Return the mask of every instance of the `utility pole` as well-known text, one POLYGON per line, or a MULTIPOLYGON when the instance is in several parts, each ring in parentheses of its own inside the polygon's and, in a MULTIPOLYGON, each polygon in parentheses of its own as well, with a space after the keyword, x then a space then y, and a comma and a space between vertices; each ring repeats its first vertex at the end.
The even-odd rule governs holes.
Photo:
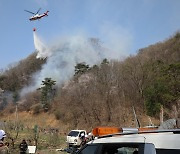
POLYGON ((15 140, 18 136, 19 130, 19 124, 18 111, 18 104, 16 103, 15 116, 15 127, 16 135, 15 140))
POLYGON ((163 122, 163 116, 164 114, 163 105, 161 105, 160 114, 160 126, 163 122))
POLYGON ((134 105, 133 107, 133 111, 136 123, 136 128, 140 128, 140 123, 135 112, 134 105))

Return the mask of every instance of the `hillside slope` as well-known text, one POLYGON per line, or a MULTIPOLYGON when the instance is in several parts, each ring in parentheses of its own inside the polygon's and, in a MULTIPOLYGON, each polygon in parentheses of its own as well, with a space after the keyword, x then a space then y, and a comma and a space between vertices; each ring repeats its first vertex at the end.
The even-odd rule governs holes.
POLYGON ((159 123, 159 114, 161 109, 164 108, 164 118, 166 119, 180 117, 180 104, 179 99, 180 83, 180 33, 178 33, 164 42, 160 42, 143 49, 140 49, 137 55, 128 57, 123 61, 110 60, 104 59, 101 64, 92 66, 91 67, 87 64, 77 65, 74 77, 69 81, 60 86, 55 87, 55 92, 52 99, 48 103, 48 111, 44 112, 42 101, 42 91, 36 91, 20 98, 17 92, 25 85, 30 84, 32 75, 35 72, 41 69, 46 62, 46 60, 39 60, 33 55, 28 59, 16 66, 6 71, 0 75, 0 88, 6 91, 1 96, 1 105, 0 109, 7 113, 6 114, 1 113, 1 119, 5 119, 8 117, 7 112, 11 115, 15 110, 15 106, 18 102, 18 109, 23 112, 18 114, 21 119, 38 119, 37 123, 42 124, 44 122, 48 125, 56 126, 60 125, 64 128, 79 128, 81 127, 89 129, 96 126, 104 125, 128 127, 130 126, 135 127, 136 125, 133 112, 133 106, 142 125, 149 125, 149 116, 157 126, 159 123), (49 115, 51 120, 47 120, 49 115), (13 93, 9 96, 9 92, 13 93))

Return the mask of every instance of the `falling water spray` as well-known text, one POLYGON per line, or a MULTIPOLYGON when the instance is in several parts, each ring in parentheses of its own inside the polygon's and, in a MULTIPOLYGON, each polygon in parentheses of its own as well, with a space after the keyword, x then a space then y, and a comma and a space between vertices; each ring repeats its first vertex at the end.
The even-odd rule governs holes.
POLYGON ((51 55, 49 54, 51 53, 46 52, 47 47, 46 47, 41 38, 37 35, 36 28, 33 28, 33 33, 34 43, 35 49, 38 54, 37 53, 37 58, 43 58, 43 59, 51 55))

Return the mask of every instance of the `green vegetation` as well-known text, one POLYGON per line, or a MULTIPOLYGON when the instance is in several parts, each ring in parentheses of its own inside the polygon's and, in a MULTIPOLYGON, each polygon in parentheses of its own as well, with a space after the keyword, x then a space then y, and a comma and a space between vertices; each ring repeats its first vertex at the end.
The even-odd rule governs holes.
POLYGON ((78 63, 75 67, 75 75, 82 74, 88 71, 89 69, 89 65, 88 65, 84 63, 78 63))
POLYGON ((12 129, 11 131, 10 131, 6 129, 7 135, 8 136, 6 140, 6 142, 10 143, 9 148, 11 153, 16 154, 16 153, 18 154, 19 152, 19 144, 21 143, 22 139, 25 139, 27 141, 28 145, 36 145, 37 147, 38 152, 43 151, 48 153, 49 151, 49 154, 52 153, 58 153, 54 151, 56 150, 54 149, 64 148, 66 147, 65 140, 65 136, 61 135, 59 135, 59 133, 51 131, 52 130, 41 131, 43 130, 36 129, 37 127, 38 126, 34 126, 34 129, 27 128, 23 127, 21 127, 21 129, 19 132, 18 138, 14 140, 14 142, 11 140, 9 135, 14 136, 16 135, 16 131, 12 129), (36 140, 36 136, 38 132, 38 140, 36 140), (36 130, 36 133, 35 131, 36 130), (9 134, 10 133, 12 134, 9 134))
POLYGON ((55 93, 55 89, 53 89, 54 84, 55 86, 56 81, 55 81, 50 78, 45 78, 42 82, 42 88, 41 86, 38 90, 42 91, 41 92, 41 100, 43 107, 44 111, 48 111, 50 107, 50 104, 52 100, 54 97, 55 93))
POLYGON ((151 116, 157 116, 160 110, 160 106, 162 105, 167 108, 170 108, 172 104, 178 100, 180 95, 180 64, 179 62, 172 64, 167 65, 167 64, 160 62, 156 65, 152 65, 154 71, 152 72, 155 73, 154 79, 152 83, 145 89, 145 102, 147 110, 147 114, 151 116))

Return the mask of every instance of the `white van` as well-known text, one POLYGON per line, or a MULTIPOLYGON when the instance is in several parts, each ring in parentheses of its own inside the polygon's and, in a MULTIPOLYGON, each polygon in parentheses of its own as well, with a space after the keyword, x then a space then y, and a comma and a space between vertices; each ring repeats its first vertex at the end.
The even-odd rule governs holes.
POLYGON ((71 130, 67 136, 67 141, 66 141, 69 147, 74 146, 75 147, 79 147, 81 143, 81 138, 82 136, 86 136, 87 135, 86 130, 71 130))

